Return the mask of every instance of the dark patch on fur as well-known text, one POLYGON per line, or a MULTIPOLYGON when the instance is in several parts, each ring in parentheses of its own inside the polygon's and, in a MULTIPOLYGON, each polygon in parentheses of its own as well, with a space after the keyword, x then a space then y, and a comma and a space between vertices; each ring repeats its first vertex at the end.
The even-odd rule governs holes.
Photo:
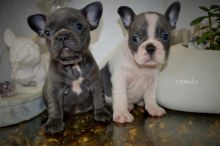
POLYGON ((166 19, 164 15, 158 14, 159 16, 156 26, 157 26, 156 29, 155 33, 156 33, 155 35, 157 40, 158 40, 163 44, 165 51, 165 55, 166 59, 168 58, 170 47, 171 37, 171 33, 172 29, 170 24, 169 23, 166 19), (168 39, 167 41, 163 40, 163 33, 168 33, 168 39))
POLYGON ((109 70, 109 64, 107 64, 100 70, 102 71, 100 71, 104 86, 104 92, 106 96, 111 97, 112 95, 112 87, 111 78, 111 74, 109 70))
POLYGON ((130 48, 132 53, 135 54, 133 53, 137 52, 138 48, 140 45, 142 43, 148 39, 148 32, 147 34, 148 23, 145 18, 145 13, 140 13, 142 14, 137 15, 129 28, 129 38, 128 42, 129 44, 129 48, 130 48), (132 38, 134 35, 138 36, 140 40, 139 42, 134 42, 133 43, 132 38))

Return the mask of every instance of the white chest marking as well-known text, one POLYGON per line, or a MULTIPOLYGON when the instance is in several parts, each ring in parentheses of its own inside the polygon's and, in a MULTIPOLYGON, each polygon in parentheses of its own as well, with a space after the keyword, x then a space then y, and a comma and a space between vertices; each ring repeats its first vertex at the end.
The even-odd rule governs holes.
POLYGON ((72 82, 72 91, 77 93, 78 96, 82 91, 80 85, 84 79, 81 77, 78 78, 78 79, 72 82))
POLYGON ((72 90, 73 92, 77 93, 78 96, 82 91, 82 90, 80 86, 80 85, 83 81, 84 79, 81 75, 81 71, 78 65, 73 67, 73 68, 78 69, 76 70, 80 73, 80 77, 76 80, 75 79, 72 83, 72 90))

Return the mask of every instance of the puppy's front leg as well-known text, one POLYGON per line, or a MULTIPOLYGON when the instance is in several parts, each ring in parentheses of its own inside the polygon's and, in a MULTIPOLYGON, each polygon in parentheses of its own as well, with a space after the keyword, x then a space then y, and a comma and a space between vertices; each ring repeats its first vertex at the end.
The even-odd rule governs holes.
POLYGON ((111 117, 111 113, 107 110, 104 96, 104 87, 102 83, 102 81, 99 75, 97 74, 93 76, 91 82, 91 86, 93 99, 94 107, 95 120, 104 122, 105 121, 110 120, 112 116, 111 117))
POLYGON ((158 78, 156 76, 153 80, 152 86, 151 84, 150 87, 147 91, 144 96, 145 108, 150 115, 153 116, 162 116, 167 113, 166 112, 166 111, 161 107, 157 104, 156 99, 156 91, 158 82, 158 78))
POLYGON ((114 73, 112 76, 112 89, 113 107, 113 121, 120 123, 132 122, 134 118, 133 117, 129 112, 128 109, 127 92, 127 84, 125 74, 118 73, 114 73))
POLYGON ((46 80, 46 83, 44 87, 43 96, 45 103, 47 107, 48 114, 48 118, 47 122, 43 125, 42 126, 43 130, 47 133, 51 133, 51 134, 55 133, 60 132, 62 131, 64 127, 63 118, 63 112, 62 108, 63 98, 63 92, 62 87, 56 84, 46 84, 48 83, 46 80))

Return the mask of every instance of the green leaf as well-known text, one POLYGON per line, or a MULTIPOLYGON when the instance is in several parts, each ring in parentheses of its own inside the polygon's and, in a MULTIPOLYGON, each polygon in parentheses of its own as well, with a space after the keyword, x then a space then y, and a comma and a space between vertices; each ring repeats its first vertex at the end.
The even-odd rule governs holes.
POLYGON ((220 6, 216 5, 212 5, 211 4, 210 9, 220 9, 220 6))
POLYGON ((199 8, 207 12, 209 12, 209 9, 207 7, 201 6, 199 8))
POLYGON ((212 33, 212 36, 216 36, 220 35, 218 31, 216 31, 212 33))
POLYGON ((199 29, 202 30, 208 28, 208 26, 204 26, 199 29))
POLYGON ((214 43, 210 45, 210 49, 216 50, 220 50, 220 45, 214 43))
POLYGON ((220 11, 220 6, 218 5, 212 5, 211 7, 210 5, 210 10, 214 12, 219 11, 220 11))
POLYGON ((220 32, 215 32, 214 35, 216 36, 220 36, 220 32))
MULTIPOLYGON (((213 33, 214 32, 218 30, 216 28, 212 28, 213 33)), ((212 34, 215 35, 215 34, 216 33, 212 34)))
POLYGON ((203 33, 197 42, 198 42, 198 44, 202 43, 207 40, 211 37, 212 33, 208 31, 208 32, 203 33))
POLYGON ((216 16, 214 13, 210 12, 208 12, 208 16, 212 16, 210 17, 216 16))
POLYGON ((215 14, 212 12, 208 12, 208 16, 213 16, 215 14))
POLYGON ((201 16, 193 20, 190 24, 190 25, 194 25, 198 24, 204 20, 204 19, 209 17, 206 16, 201 16))
POLYGON ((208 13, 209 16, 213 16, 219 18, 220 18, 220 14, 218 13, 208 13))
POLYGON ((211 10, 214 12, 220 12, 220 8, 216 9, 211 10))

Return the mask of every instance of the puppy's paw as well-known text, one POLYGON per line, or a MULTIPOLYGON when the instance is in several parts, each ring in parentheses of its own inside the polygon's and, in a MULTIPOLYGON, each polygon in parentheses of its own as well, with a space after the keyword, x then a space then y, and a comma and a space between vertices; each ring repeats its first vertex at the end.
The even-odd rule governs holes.
POLYGON ((45 133, 49 133, 52 134, 57 133, 63 131, 64 127, 64 124, 62 119, 60 118, 55 118, 51 119, 47 119, 49 120, 43 125, 42 124, 42 129, 43 129, 45 133))
POLYGON ((129 104, 128 107, 128 111, 130 112, 134 109, 134 105, 133 104, 129 104))
POLYGON ((155 103, 154 104, 150 103, 152 104, 146 104, 146 109, 148 113, 152 116, 156 116, 160 117, 166 114, 166 112, 163 108, 159 106, 155 103))
POLYGON ((95 110, 95 115, 94 119, 97 121, 105 122, 106 121, 110 121, 112 119, 112 115, 106 108, 102 108, 102 109, 95 110))
POLYGON ((133 121, 134 119, 134 117, 128 112, 130 111, 125 110, 127 111, 119 112, 115 111, 113 115, 113 121, 119 123, 129 123, 133 121))

